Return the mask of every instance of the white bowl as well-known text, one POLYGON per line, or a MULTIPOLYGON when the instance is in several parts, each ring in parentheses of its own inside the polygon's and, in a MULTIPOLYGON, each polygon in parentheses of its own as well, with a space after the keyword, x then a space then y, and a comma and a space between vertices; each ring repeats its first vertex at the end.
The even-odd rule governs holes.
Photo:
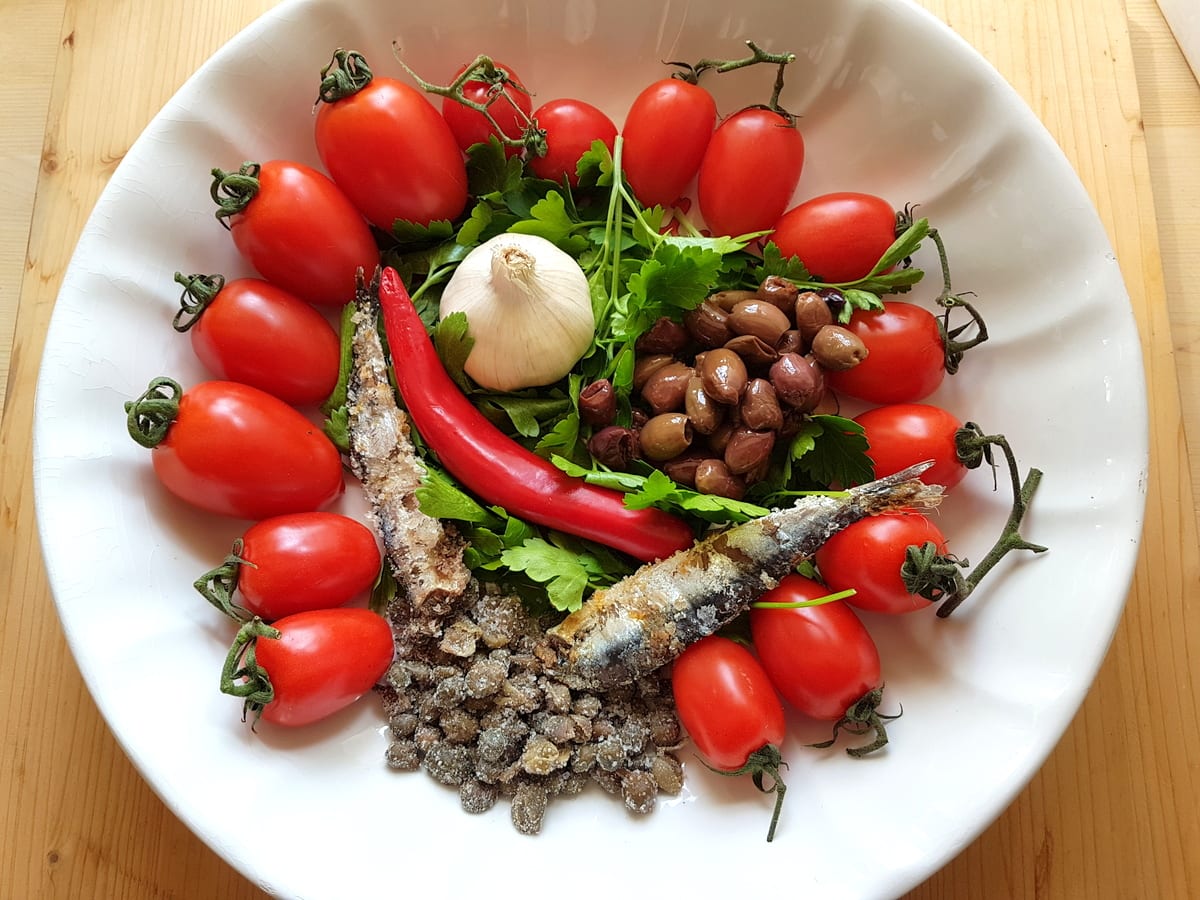
MULTIPOLYGON (((374 0, 300 0, 281 4, 222 48, 167 104, 124 159, 89 220, 63 284, 47 340, 35 420, 35 495, 48 572, 68 640, 101 711, 130 757, 167 804, 226 860, 270 892, 312 898, 392 896, 426 873, 455 895, 516 896, 535 886, 569 885, 575 895, 603 894, 622 884, 744 892, 784 885, 796 896, 880 898, 903 893, 946 863, 1002 811, 1050 753, 1090 685, 1118 621, 1133 569, 1143 510, 1148 451, 1143 373, 1135 327, 1116 261, 1090 201, 1064 158, 1030 110, 982 59, 939 21, 903 0, 651 3, 644 0, 407 4, 374 0), (122 405, 160 373, 191 384, 205 377, 187 342, 169 330, 178 297, 174 271, 250 274, 210 210, 209 169, 250 159, 293 158, 316 165, 311 112, 318 72, 338 45, 362 50, 381 74, 401 75, 392 55, 393 38, 416 71, 440 75, 486 50, 515 67, 541 100, 574 95, 597 104, 619 122, 635 92, 665 71, 661 60, 741 55, 745 39, 798 53, 782 100, 800 119, 809 154, 796 199, 837 188, 878 193, 898 206, 915 201, 947 238, 957 289, 974 291, 993 336, 931 400, 1010 438, 1023 464, 1046 472, 1026 525, 1026 536, 1052 548, 1047 555, 1006 560, 953 618, 868 619, 884 657, 889 696, 905 708, 886 751, 864 761, 802 748, 822 730, 797 719, 788 740, 788 800, 775 843, 763 842, 770 802, 744 780, 722 779, 689 762, 686 792, 641 820, 598 791, 552 805, 541 837, 519 837, 502 807, 480 817, 461 813, 456 796, 424 776, 387 770, 382 715, 368 702, 306 732, 250 731, 216 683, 231 631, 192 591, 191 581, 221 558, 240 526, 183 507, 158 487, 145 452, 126 437, 122 405)), ((985 470, 971 474, 941 516, 959 555, 978 559, 1000 528, 1010 499, 985 470)), ((761 69, 709 81, 724 115, 760 97, 761 69)), ((909 299, 928 303, 937 289, 923 285, 909 299)), ((933 267, 932 247, 917 262, 933 267)))

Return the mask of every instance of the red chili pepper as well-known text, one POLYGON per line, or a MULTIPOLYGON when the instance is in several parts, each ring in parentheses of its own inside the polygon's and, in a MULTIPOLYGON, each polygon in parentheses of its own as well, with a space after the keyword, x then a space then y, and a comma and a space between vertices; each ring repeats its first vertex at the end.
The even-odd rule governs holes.
POLYGON ((415 427, 443 464, 461 483, 487 501, 531 522, 600 543, 647 562, 667 557, 694 544, 694 532, 684 520, 654 508, 634 510, 625 507, 622 493, 586 483, 569 475, 504 435, 476 409, 447 374, 401 279, 395 269, 385 268, 380 277, 379 297, 387 339, 394 359, 403 362, 394 366, 397 383, 415 427))

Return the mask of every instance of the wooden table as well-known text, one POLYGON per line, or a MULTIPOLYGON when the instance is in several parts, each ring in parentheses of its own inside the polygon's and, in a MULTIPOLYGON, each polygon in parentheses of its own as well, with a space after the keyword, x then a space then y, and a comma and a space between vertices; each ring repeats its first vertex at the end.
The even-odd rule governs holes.
MULTIPOLYGON (((1152 468, 1143 549, 1127 611, 1097 682, 1057 750, 1010 809, 960 856, 911 895, 918 898, 1179 898, 1200 896, 1200 677, 1200 582, 1196 522, 1200 484, 1200 187, 1200 91, 1152 0, 922 0, 975 46, 1015 85, 1061 144, 1093 197, 1121 261, 1142 335, 1150 393, 1152 468), (1189 461, 1184 424, 1194 447, 1189 461)), ((127 761, 100 717, 69 654, 48 592, 35 529, 30 472, 30 427, 39 356, 58 285, 88 212, 129 144, 184 79, 237 30, 273 4, 271 0, 5 0, 0 5, 1 95, 0 130, 0 501, 0 722, 0 895, 15 898, 259 897, 261 893, 219 859, 167 810, 127 761)))

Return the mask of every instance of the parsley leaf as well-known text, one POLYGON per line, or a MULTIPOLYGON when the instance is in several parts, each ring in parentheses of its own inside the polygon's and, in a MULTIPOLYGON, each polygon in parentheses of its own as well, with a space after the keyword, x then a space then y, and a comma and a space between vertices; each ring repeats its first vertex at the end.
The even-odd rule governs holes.
POLYGON ((793 440, 791 453, 795 466, 821 484, 847 487, 869 481, 874 477, 873 465, 866 453, 869 447, 863 428, 851 419, 833 415, 812 416, 811 424, 818 432, 806 427, 799 432, 793 440))
POLYGON ((500 516, 484 507, 459 487, 443 470, 427 465, 425 475, 414 493, 422 513, 435 518, 474 523, 491 527, 499 527, 502 521, 500 516))
POLYGON ((432 338, 439 357, 451 378, 462 391, 467 392, 471 389, 471 383, 464 370, 465 363, 474 345, 474 339, 470 336, 467 317, 465 313, 457 311, 440 320, 433 331, 432 338))
POLYGON ((555 535, 556 543, 537 537, 524 540, 521 544, 507 549, 500 556, 501 562, 513 572, 521 572, 538 583, 544 584, 549 601, 555 609, 566 612, 575 611, 582 606, 584 593, 588 588, 613 583, 617 576, 607 568, 619 562, 607 554, 603 556, 593 553, 562 535, 555 535))
POLYGON ((529 218, 517 221, 509 228, 511 232, 535 235, 545 238, 567 252, 576 255, 589 247, 590 243, 587 237, 575 233, 579 224, 571 218, 567 211, 563 195, 557 191, 552 191, 532 205, 529 211, 529 218))

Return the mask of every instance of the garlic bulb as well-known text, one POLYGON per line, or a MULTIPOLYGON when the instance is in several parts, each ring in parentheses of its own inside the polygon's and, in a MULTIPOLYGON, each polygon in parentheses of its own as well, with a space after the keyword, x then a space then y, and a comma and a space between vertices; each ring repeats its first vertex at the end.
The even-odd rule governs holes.
POLYGON ((587 351, 594 336, 595 324, 587 278, 575 260, 548 240, 527 234, 505 233, 477 246, 462 260, 441 294, 440 314, 443 318, 455 312, 464 312, 474 344, 464 366, 466 373, 483 388, 505 391, 550 384, 563 377, 587 351))

